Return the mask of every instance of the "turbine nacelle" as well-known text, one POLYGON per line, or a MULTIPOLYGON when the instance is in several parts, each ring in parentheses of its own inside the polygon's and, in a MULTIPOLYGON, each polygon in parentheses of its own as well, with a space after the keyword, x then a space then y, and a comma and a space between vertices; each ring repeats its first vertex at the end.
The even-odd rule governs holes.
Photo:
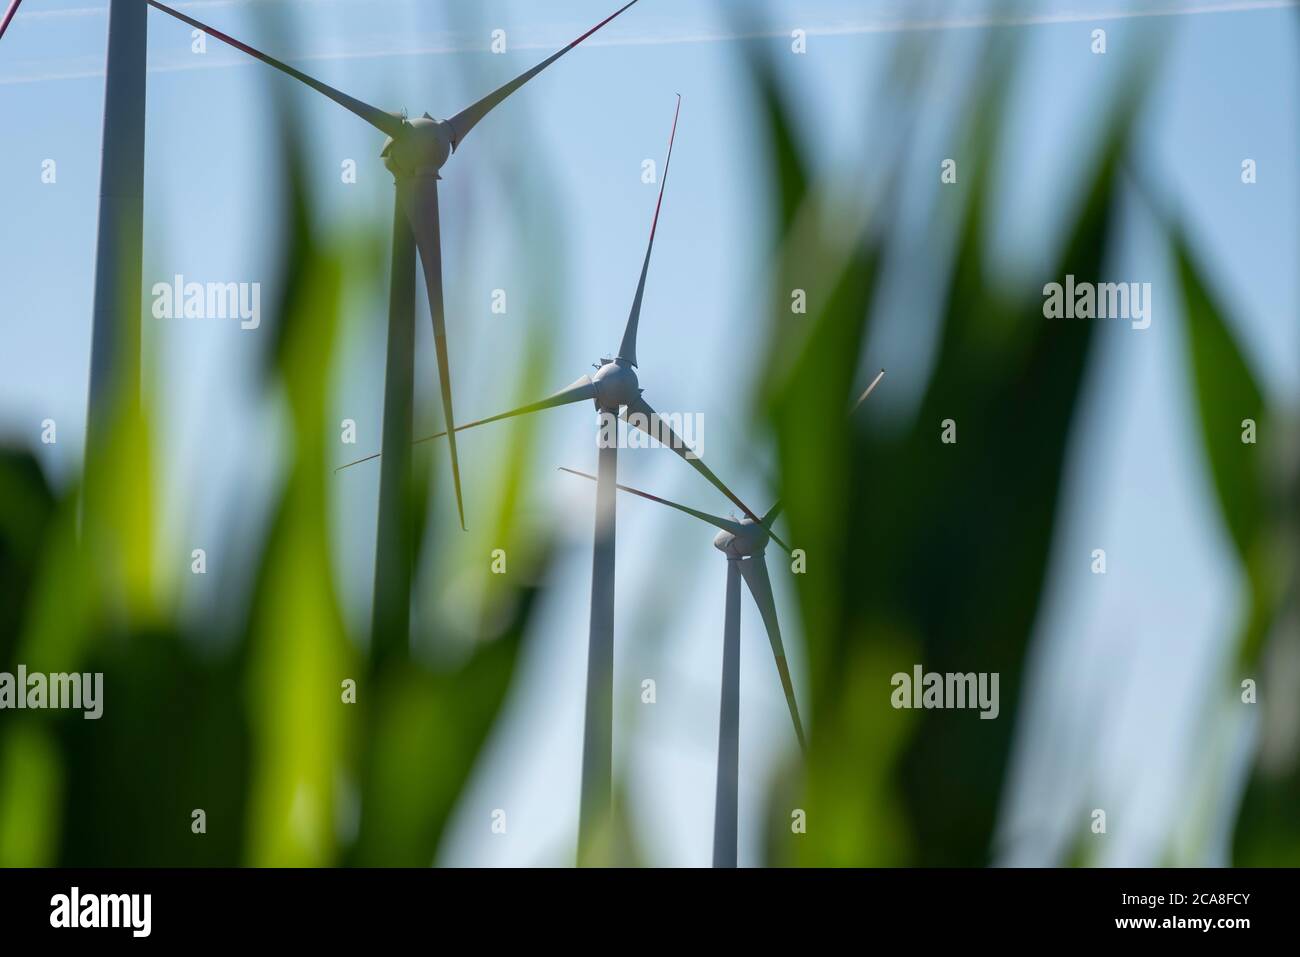
POLYGON ((381 153, 386 167, 396 176, 409 176, 425 173, 435 173, 444 165, 454 148, 453 130, 448 122, 433 119, 427 113, 414 119, 402 119, 402 131, 398 136, 387 138, 381 153))
POLYGON ((602 359, 602 363, 592 379, 595 390, 594 400, 598 410, 617 415, 621 407, 631 405, 639 398, 641 391, 636 373, 631 364, 623 359, 602 359))
POLYGON ((760 524, 747 517, 738 520, 742 530, 738 532, 722 530, 718 532, 712 544, 730 558, 749 558, 763 554, 770 536, 767 530, 760 524))

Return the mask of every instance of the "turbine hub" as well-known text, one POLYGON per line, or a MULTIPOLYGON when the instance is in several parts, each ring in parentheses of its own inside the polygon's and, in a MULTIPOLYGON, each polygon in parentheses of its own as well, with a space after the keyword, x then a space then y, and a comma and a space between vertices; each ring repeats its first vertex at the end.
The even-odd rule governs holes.
POLYGON ((396 176, 429 173, 436 174, 451 154, 453 141, 451 127, 444 121, 433 120, 427 113, 420 117, 404 121, 400 136, 388 138, 381 152, 386 167, 396 176))
POLYGON ((742 527, 738 533, 720 529, 713 541, 713 546, 731 558, 747 558, 762 555, 769 539, 769 533, 760 525, 747 517, 738 521, 742 527))
POLYGON ((635 371, 630 364, 623 360, 615 359, 604 362, 595 374, 592 381, 596 391, 595 400, 598 410, 617 414, 620 407, 632 404, 639 398, 641 392, 635 371))

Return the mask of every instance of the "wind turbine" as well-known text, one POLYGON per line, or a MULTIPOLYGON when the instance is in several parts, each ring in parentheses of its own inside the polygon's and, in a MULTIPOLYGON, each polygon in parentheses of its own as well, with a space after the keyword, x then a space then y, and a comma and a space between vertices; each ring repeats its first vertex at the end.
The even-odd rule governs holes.
POLYGON ((300 81, 360 117, 388 137, 380 153, 396 182, 382 446, 388 453, 381 470, 372 641, 404 642, 409 622, 409 561, 404 556, 404 487, 408 477, 413 395, 414 258, 416 249, 421 260, 432 321, 444 416, 449 436, 449 455, 460 523, 465 527, 454 423, 451 381, 445 329, 438 201, 439 170, 477 123, 522 85, 639 1, 631 0, 556 53, 448 119, 436 120, 427 113, 414 119, 369 105, 156 0, 147 0, 153 7, 218 39, 300 81))
MULTIPOLYGON (((579 836, 579 861, 586 860, 599 825, 607 819, 610 804, 611 782, 614 585, 615 577, 615 497, 617 450, 615 416, 621 416, 632 427, 639 429, 671 448, 756 522, 758 518, 701 460, 643 398, 635 368, 637 335, 647 275, 670 164, 680 106, 679 96, 642 269, 617 356, 600 358, 595 376, 585 375, 546 399, 454 428, 458 431, 517 416, 584 401, 592 400, 598 413, 598 469, 582 773, 579 836)), ((381 457, 379 452, 340 467, 344 468, 381 457)), ((440 433, 418 440, 426 441, 447 435, 440 433)))
MULTIPOLYGON (((770 530, 783 505, 778 500, 760 520, 727 518, 706 513, 620 483, 616 488, 683 512, 719 529, 712 544, 727 557, 722 679, 716 785, 713 867, 733 867, 737 866, 740 582, 743 578, 763 619, 801 752, 807 747, 783 646, 773 594, 764 555, 769 539, 776 539, 770 530)), ((850 414, 870 395, 885 373, 882 369, 853 405, 850 414)), ((561 466, 561 470, 596 482, 596 476, 561 466)))

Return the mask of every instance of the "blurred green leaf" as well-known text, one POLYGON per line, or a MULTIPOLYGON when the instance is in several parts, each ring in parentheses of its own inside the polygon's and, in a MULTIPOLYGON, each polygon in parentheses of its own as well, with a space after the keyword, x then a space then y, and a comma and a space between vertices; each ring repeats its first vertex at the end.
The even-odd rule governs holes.
MULTIPOLYGON (((972 94, 973 135, 964 154, 962 191, 943 194, 967 200, 940 325, 936 360, 914 421, 893 436, 824 427, 843 418, 868 333, 875 274, 888 257, 888 219, 874 223, 837 279, 810 289, 808 317, 780 316, 776 325, 807 324, 805 331, 774 335, 773 362, 788 372, 768 379, 767 403, 777 436, 792 544, 807 551, 807 573, 796 576, 811 671, 812 731, 805 792, 798 799, 808 818, 808 833, 794 840, 794 857, 783 857, 773 834, 775 859, 808 864, 986 864, 1020 696, 1025 652, 1039 605, 1066 450, 1094 324, 1046 321, 1041 314, 1041 284, 1067 275, 1098 277, 1107 252, 1118 162, 1125 148, 1136 99, 1114 110, 1063 249, 1049 272, 1006 291, 995 285, 985 268, 986 230, 1006 73, 993 70, 972 94), (962 711, 898 712, 890 706, 890 675, 915 663, 933 672, 997 672, 1000 676, 1000 717, 989 722, 962 711), (957 443, 941 444, 942 422, 956 422, 957 443)), ((839 257, 822 240, 784 244, 797 269, 811 270, 839 257)))
POLYGON ((11 722, 0 736, 0 867, 43 867, 53 864, 59 837, 58 816, 62 786, 62 776, 57 749, 47 730, 36 720, 11 722))
POLYGON ((0 512, 0 670, 10 670, 15 663, 16 647, 29 594, 37 574, 39 557, 45 548, 55 514, 55 499, 36 460, 30 453, 0 449, 0 512))
MULTIPOLYGON (((370 748, 363 760, 361 829, 353 857, 355 863, 368 866, 428 866, 432 864, 445 827, 468 780, 510 686, 522 638, 541 590, 535 586, 522 588, 513 605, 513 615, 500 636, 483 638, 460 664, 431 672, 418 665, 386 669, 367 693, 374 695, 368 706, 374 714, 370 748)), ((483 834, 488 834, 491 807, 482 809, 483 834)))
POLYGON ((103 673, 102 716, 89 721, 79 712, 62 713, 55 720, 66 776, 60 864, 64 866, 155 866, 238 865, 242 859, 250 745, 238 664, 229 654, 207 655, 198 652, 184 634, 172 630, 134 633, 97 643, 83 670, 103 673), (194 834, 192 813, 200 808, 206 816, 206 834, 194 834))
POLYGON ((1188 354, 1204 447, 1222 515, 1238 555, 1245 565, 1250 585, 1249 619, 1237 647, 1241 663, 1256 661, 1275 612, 1277 587, 1271 576, 1271 557, 1265 552, 1269 490, 1265 472, 1272 435, 1270 418, 1262 394, 1216 300, 1194 264, 1186 237, 1179 230, 1174 237, 1174 251, 1186 317, 1188 354), (1242 439, 1249 422, 1257 440, 1249 444, 1242 439))
MULTIPOLYGON (((1169 225, 1186 318, 1188 358, 1203 444, 1219 507, 1235 550, 1244 567, 1248 590, 1245 611, 1234 645, 1235 654, 1224 681, 1230 708, 1241 707, 1236 686, 1243 675, 1256 678, 1262 698, 1281 691, 1269 675, 1282 672, 1284 666, 1266 659, 1266 641, 1278 621, 1281 608, 1287 521, 1280 488, 1270 481, 1269 467, 1277 462, 1274 418, 1230 327, 1226 312, 1198 267, 1183 229, 1169 225), (1256 441, 1243 441, 1249 420, 1256 441)), ((1300 858, 1300 824, 1294 812, 1300 805, 1300 765, 1293 758, 1288 767, 1267 766, 1261 755, 1255 761, 1237 820, 1233 862, 1245 865, 1294 865, 1300 858)), ((1281 714, 1284 724, 1293 720, 1266 699, 1260 707, 1261 739, 1271 738, 1279 730, 1268 725, 1281 714)), ((1206 735, 1223 734, 1217 721, 1202 731, 1206 735)))

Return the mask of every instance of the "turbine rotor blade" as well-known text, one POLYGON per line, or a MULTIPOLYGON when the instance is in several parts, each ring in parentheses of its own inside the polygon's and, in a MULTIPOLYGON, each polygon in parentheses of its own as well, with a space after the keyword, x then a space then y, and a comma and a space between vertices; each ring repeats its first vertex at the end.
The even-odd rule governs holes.
MULTIPOLYGON (((595 398, 595 388, 589 376, 585 375, 565 388, 542 400, 496 415, 456 426, 454 431, 459 432, 501 420, 595 398)), ((335 472, 379 458, 383 453, 374 453, 368 456, 347 463, 336 468, 335 472)), ((447 436, 445 431, 434 434, 416 439, 412 444, 419 444, 447 436)))
POLYGON ((806 742, 781 637, 774 599, 764 557, 760 554, 748 559, 742 559, 737 562, 742 576, 758 607, 766 628, 781 682, 801 751, 806 752, 806 742))
POLYGON ((680 112, 681 97, 678 93, 676 110, 670 134, 667 156, 660 180, 660 187, 646 252, 632 306, 619 350, 619 357, 637 366, 636 342, 643 297, 657 225, 668 174, 677 123, 680 112))
MULTIPOLYGON (((678 510, 723 530, 738 534, 744 530, 739 522, 693 509, 689 507, 660 497, 626 485, 616 484, 618 489, 678 510)), ((561 466, 560 470, 585 478, 595 482, 597 477, 581 471, 561 466)))
POLYGON ((212 27, 154 0, 146 0, 149 4, 159 10, 208 34, 296 79, 326 96, 363 119, 380 131, 392 137, 400 135, 404 123, 400 116, 379 109, 344 93, 212 27))
POLYGON ((850 410, 850 414, 856 411, 877 386, 885 374, 885 370, 882 368, 866 389, 855 402, 850 410))
POLYGON ((474 126, 493 109, 514 92, 557 60, 639 1, 632 0, 618 10, 542 62, 507 83, 460 112, 449 120, 453 135, 453 150, 457 147, 474 126))
POLYGON ((420 256, 432 322, 441 393, 456 500, 461 526, 465 529, 464 512, 454 425, 451 378, 446 333, 442 281, 438 198, 436 174, 428 173, 399 179, 397 186, 420 256))
POLYGON ((14 17, 22 0, 12 0, 0 22, 0 38, 2 38, 10 23, 14 17))
MULTIPOLYGON (((655 411, 641 395, 636 400, 625 407, 622 416, 629 425, 646 433, 671 449, 703 476, 755 522, 761 522, 760 518, 720 480, 655 411)), ((769 530, 769 536, 788 552, 788 546, 769 530)))

